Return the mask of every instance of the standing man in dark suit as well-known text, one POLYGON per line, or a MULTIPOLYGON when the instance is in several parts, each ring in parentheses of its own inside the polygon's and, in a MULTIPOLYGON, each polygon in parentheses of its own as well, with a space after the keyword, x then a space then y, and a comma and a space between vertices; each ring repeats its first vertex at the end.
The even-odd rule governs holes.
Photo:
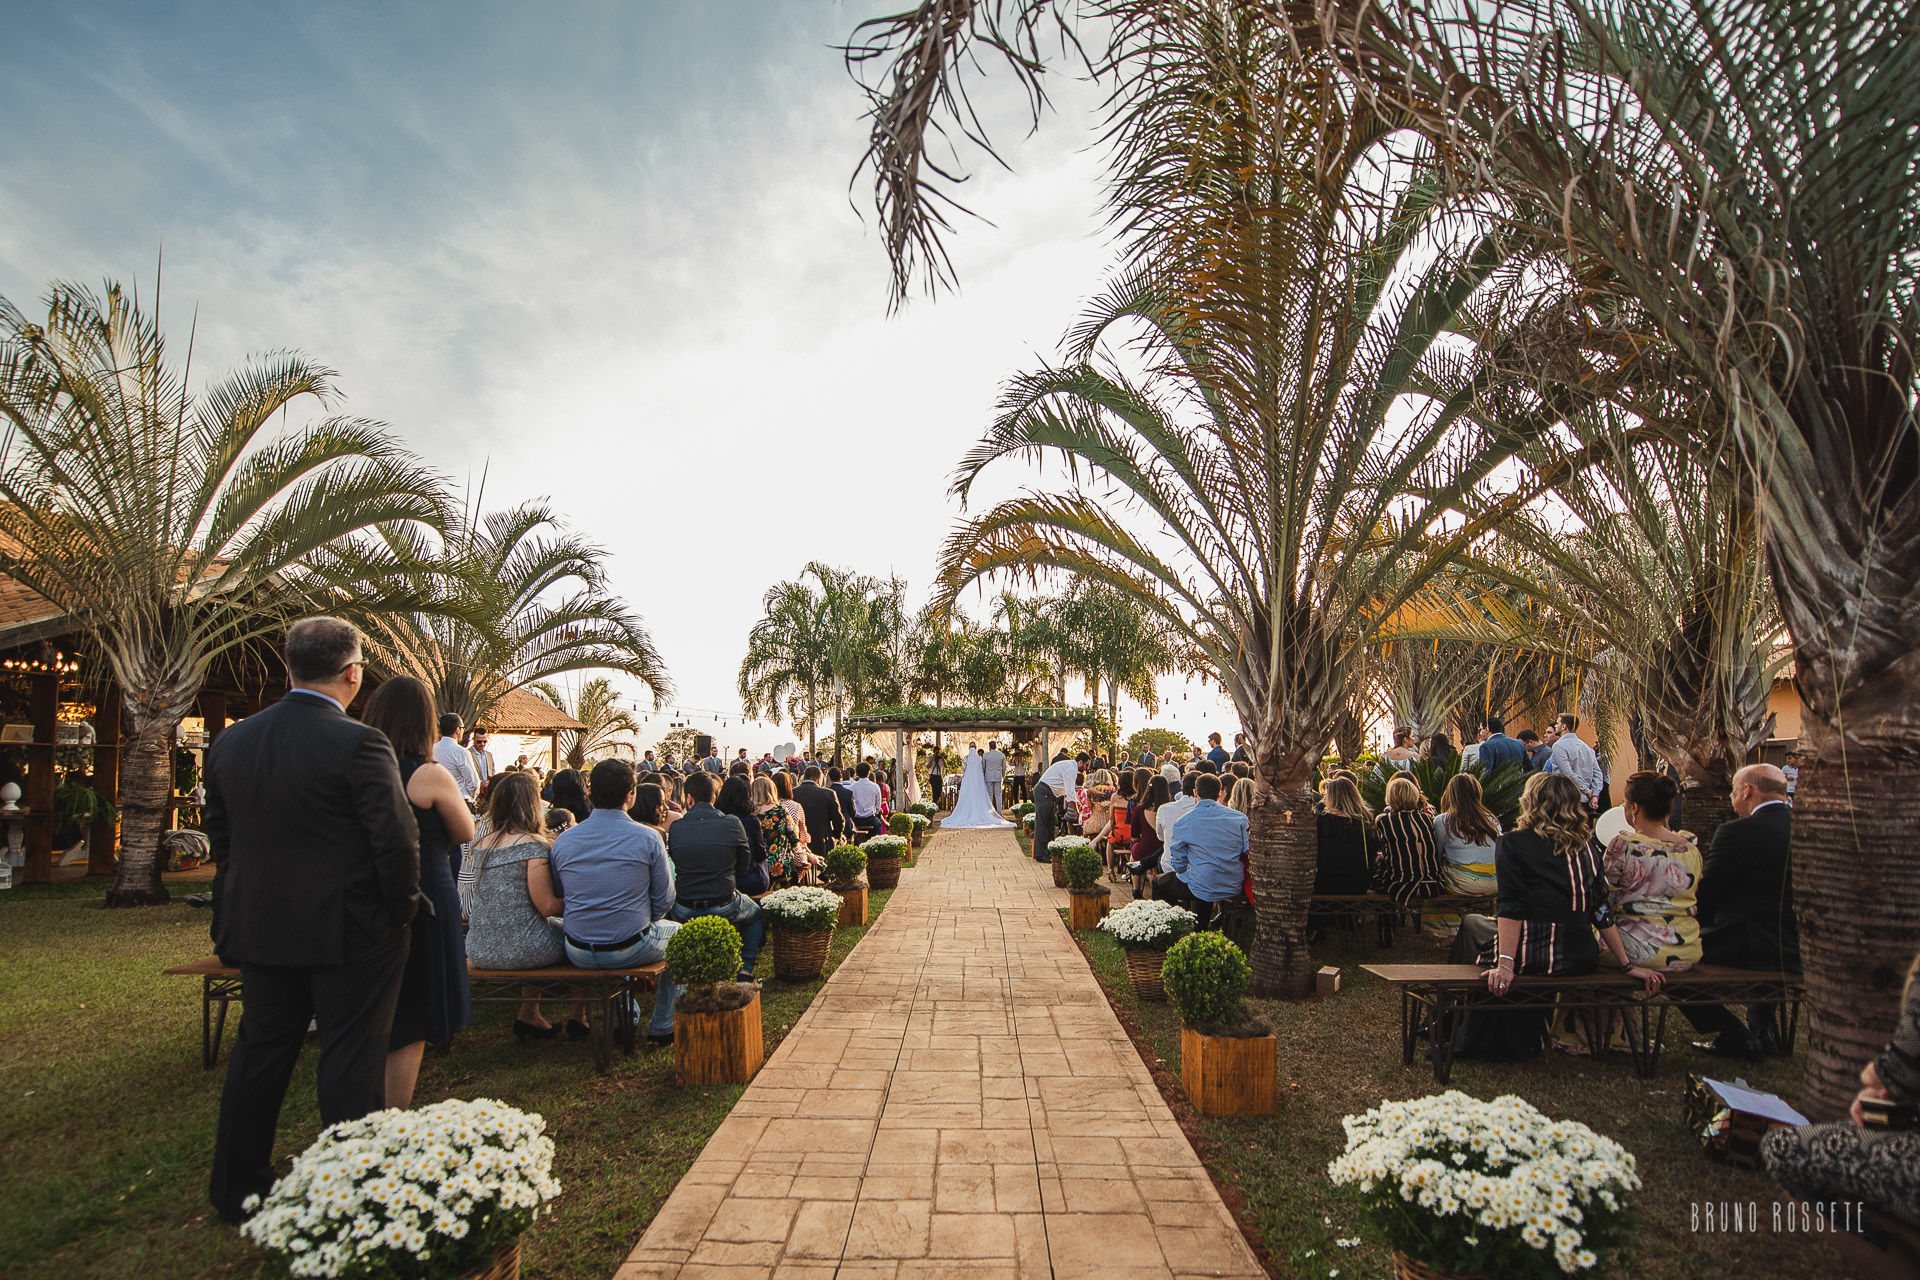
POLYGON ((284 652, 292 690, 283 700, 222 732, 207 753, 205 820, 216 869, 211 936, 218 956, 241 970, 245 1002, 222 1096, 210 1190, 220 1216, 236 1223, 249 1215, 248 1198, 267 1194, 274 1179, 271 1157, 279 1111, 311 1019, 317 1022, 320 1041, 317 1087, 322 1124, 349 1121, 384 1107, 384 1072, 388 1041, 419 895, 419 835, 392 748, 385 736, 345 714, 362 685, 361 634, 340 618, 318 617, 299 620, 288 631, 284 652))
POLYGON ((1508 764, 1528 765, 1529 753, 1526 744, 1506 735, 1504 717, 1489 714, 1483 722, 1489 736, 1480 742, 1477 758, 1485 776, 1508 764))
POLYGON ((848 834, 838 794, 820 785, 821 771, 819 765, 808 765, 804 770, 802 782, 794 788, 794 800, 802 807, 813 853, 823 855, 848 834))
MULTIPOLYGON (((1733 778, 1731 801, 1738 816, 1716 829, 1696 891, 1696 906, 1701 925, 1702 963, 1768 972, 1797 971, 1800 967, 1799 943, 1793 905, 1789 852, 1792 813, 1783 772, 1771 764, 1753 764, 1740 769, 1733 778)), ((1765 1021, 1755 1030, 1752 1009, 1747 1024, 1717 1002, 1682 1003, 1682 1010, 1697 1029, 1715 1033, 1715 1040, 1699 1046, 1721 1056, 1757 1059, 1772 1048, 1765 1021)))
POLYGON ((845 773, 837 766, 831 766, 828 771, 829 789, 834 795, 841 810, 846 837, 850 841, 859 841, 859 825, 855 813, 854 796, 846 780, 851 777, 851 773, 845 773))

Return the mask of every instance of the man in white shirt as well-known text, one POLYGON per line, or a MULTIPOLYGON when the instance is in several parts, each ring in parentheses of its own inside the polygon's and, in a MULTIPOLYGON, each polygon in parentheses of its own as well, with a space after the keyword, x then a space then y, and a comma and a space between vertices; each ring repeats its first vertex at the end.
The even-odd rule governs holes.
POLYGON ((864 761, 856 768, 856 778, 847 786, 853 797, 855 823, 870 835, 878 835, 881 829, 880 811, 882 803, 882 793, 880 787, 871 778, 872 766, 864 761))
POLYGON ((477 726, 470 737, 469 750, 479 780, 483 783, 494 776, 497 770, 493 757, 487 749, 488 735, 486 729, 477 726))
POLYGON ((434 759, 453 775, 462 797, 471 805, 480 786, 472 756, 457 740, 462 726, 461 716, 450 712, 441 715, 439 721, 440 737, 434 748, 434 759))
POLYGON ((1080 766, 1087 758, 1084 752, 1078 759, 1070 758, 1063 748, 1042 775, 1034 782, 1032 791, 1035 808, 1034 854, 1037 861, 1050 862, 1049 846, 1056 833, 1056 825, 1061 807, 1074 803, 1080 766))
POLYGON ((1552 771, 1568 777, 1579 787, 1584 801, 1589 808, 1597 807, 1598 799, 1606 781, 1594 750, 1576 735, 1579 717, 1564 712, 1548 729, 1552 771))
POLYGON ((1182 780, 1180 794, 1174 799, 1157 810, 1155 817, 1156 832, 1163 846, 1170 840, 1174 823, 1197 804, 1196 787, 1199 773, 1189 771, 1182 780))

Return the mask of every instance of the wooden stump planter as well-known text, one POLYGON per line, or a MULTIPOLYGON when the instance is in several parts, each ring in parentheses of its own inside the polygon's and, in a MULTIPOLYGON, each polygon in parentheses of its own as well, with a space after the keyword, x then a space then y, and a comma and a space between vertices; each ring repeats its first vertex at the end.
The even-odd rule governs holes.
POLYGON ((1164 950, 1130 950, 1124 952, 1127 972, 1137 999, 1156 1002, 1165 1002, 1166 994, 1161 975, 1166 954, 1164 950))
POLYGON ((876 890, 897 888, 903 859, 894 857, 869 856, 867 874, 870 887, 876 890))
POLYGON ((755 992, 749 1003, 742 1008, 720 1012, 684 1013, 676 1009, 674 1016, 674 1046, 677 1081, 682 1085, 705 1085, 745 1083, 752 1079, 764 1060, 760 993, 755 992))
POLYGON ((1110 900, 1109 890, 1104 887, 1096 886, 1091 888, 1075 888, 1070 890, 1070 926, 1076 930, 1097 928, 1101 919, 1107 914, 1110 900))
POLYGON ((776 926, 769 930, 773 943, 775 978, 788 981, 811 981, 819 978, 824 971, 833 935, 833 927, 821 929, 795 929, 776 926))
POLYGON ((504 1246, 482 1265, 465 1273, 459 1280, 521 1280, 521 1243, 517 1240, 504 1246))
POLYGON ((864 926, 867 920, 868 887, 861 884, 846 885, 830 884, 828 888, 842 898, 840 913, 835 927, 864 926))
POLYGON ((1277 1114, 1277 1038, 1272 1035, 1242 1038, 1207 1035, 1183 1023, 1181 1030, 1182 1084, 1199 1114, 1211 1116, 1241 1116, 1277 1114))

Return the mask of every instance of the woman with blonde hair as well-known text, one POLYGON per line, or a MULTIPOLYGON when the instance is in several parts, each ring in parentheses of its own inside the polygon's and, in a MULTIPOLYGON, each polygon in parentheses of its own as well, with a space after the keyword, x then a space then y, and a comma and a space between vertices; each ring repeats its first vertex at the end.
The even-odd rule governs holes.
POLYGON ((813 864, 818 860, 800 840, 798 830, 786 806, 780 801, 775 783, 768 776, 753 777, 750 787, 750 802, 766 843, 769 880, 773 885, 794 885, 802 883, 813 864))
POLYGON ((1442 797, 1441 812, 1432 819, 1432 831, 1445 860, 1443 874, 1446 891, 1461 896, 1484 896, 1496 893, 1496 844, 1502 832, 1498 817, 1486 807, 1479 778, 1469 773, 1459 773, 1449 780, 1442 797))
MULTIPOLYGON (((1373 887, 1403 906, 1436 895, 1441 889, 1441 854, 1430 822, 1425 812, 1426 801, 1419 785, 1409 773, 1399 773, 1389 779, 1385 794, 1385 809, 1375 824, 1381 848, 1373 887)), ((1392 944, 1392 916, 1384 913, 1377 916, 1381 946, 1392 944)))
MULTIPOLYGON (((514 970, 537 969, 566 963, 562 934, 555 921, 565 913, 549 864, 550 839, 546 836, 536 780, 528 773, 511 773, 498 777, 488 797, 488 833, 473 843, 463 868, 462 883, 469 896, 469 928, 466 939, 467 956, 476 969, 514 970)), ((545 1019, 536 1000, 521 1004, 513 1027, 517 1039, 549 1039, 561 1031, 545 1019)), ((584 1018, 584 1006, 576 1011, 584 1018)))
POLYGON ((1374 818, 1354 782, 1337 776, 1329 778, 1323 787, 1322 808, 1317 819, 1317 868, 1314 890, 1315 894, 1354 895, 1370 892, 1372 885, 1372 867, 1378 848, 1374 818))
MULTIPOLYGON (((1490 995, 1502 998, 1520 975, 1563 976, 1595 972, 1600 962, 1595 930, 1617 964, 1655 993, 1664 984, 1661 973, 1632 964, 1612 916, 1600 850, 1589 832, 1586 806, 1578 784, 1563 774, 1536 774, 1527 779, 1515 829, 1499 838, 1495 858, 1500 912, 1489 939, 1484 916, 1468 916, 1455 948, 1483 939, 1477 962, 1487 969, 1486 980, 1490 995)), ((1455 1056, 1512 1061, 1538 1056, 1549 1011, 1546 1007, 1494 1012, 1483 1007, 1463 1021, 1455 1043, 1455 1056)))
POLYGON ((1253 799, 1254 785, 1252 779, 1243 777, 1235 780, 1228 801, 1228 806, 1251 817, 1253 809, 1253 799))

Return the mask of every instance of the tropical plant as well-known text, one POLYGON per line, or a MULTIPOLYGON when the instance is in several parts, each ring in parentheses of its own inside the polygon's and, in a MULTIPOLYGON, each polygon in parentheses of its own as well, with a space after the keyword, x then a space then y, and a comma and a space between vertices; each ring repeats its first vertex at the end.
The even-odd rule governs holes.
POLYGON ((904 584, 897 579, 883 580, 811 561, 799 579, 775 584, 764 597, 762 617, 749 632, 747 652, 739 669, 738 688, 747 715, 777 718, 784 712, 797 726, 804 722, 811 756, 816 752, 820 714, 830 705, 835 722, 834 763, 841 763, 847 743, 843 722, 891 684, 897 693, 905 645, 895 654, 904 626, 904 584))
POLYGON ((482 721, 505 694, 572 672, 603 670, 625 673, 647 686, 657 706, 674 688, 647 630, 623 602, 606 593, 604 552, 584 537, 566 532, 546 502, 533 502, 483 516, 468 511, 448 526, 445 544, 437 558, 419 561, 415 573, 419 590, 445 602, 436 612, 353 608, 350 615, 367 634, 371 656, 387 672, 418 678, 433 694, 439 711, 457 713, 468 726, 482 721))
POLYGON ((571 700, 553 682, 541 681, 532 687, 557 708, 584 726, 582 730, 563 730, 557 736, 557 745, 568 767, 584 771, 590 762, 605 757, 633 756, 637 750, 630 735, 640 733, 641 723, 620 704, 619 696, 611 681, 604 677, 595 677, 583 683, 571 700))
POLYGON ((1753 489, 1778 606, 1792 639, 1803 714, 1793 864, 1812 1023, 1803 1106, 1821 1115, 1844 1112, 1860 1067, 1884 1042, 1898 1014, 1898 973, 1920 946, 1920 838, 1909 796, 1920 768, 1920 534, 1920 302, 1920 50, 1907 0, 1870 0, 1825 7, 1728 0, 1645 6, 1610 0, 1535 0, 1531 3, 1321 0, 1325 34, 1395 118, 1417 120, 1440 144, 1450 178, 1464 190, 1496 192, 1523 225, 1565 251, 1579 293, 1657 337, 1725 416, 1701 425, 1728 429, 1753 489))
POLYGON ((738 973, 742 958, 742 938, 736 927, 728 920, 720 916, 707 915, 696 917, 684 923, 668 939, 664 957, 667 977, 689 990, 734 980, 738 973))
POLYGON ((1185 1023, 1197 1027, 1236 1022, 1245 1015, 1244 998, 1252 971, 1246 954, 1223 934, 1216 932, 1197 932, 1180 939, 1169 948, 1161 972, 1168 998, 1185 1023))
POLYGON ((1157 678, 1175 668, 1176 656, 1171 631, 1155 613, 1141 608, 1130 595, 1096 579, 1080 581, 1055 607, 1062 640, 1061 648, 1069 670, 1086 681, 1088 701, 1098 705, 1104 693, 1108 730, 1101 744, 1117 749, 1118 700, 1122 692, 1145 706, 1158 702, 1157 678))
POLYGON ((1418 784, 1428 804, 1437 809, 1442 803, 1446 786, 1455 775, 1466 772, 1480 781, 1484 806, 1505 821, 1517 812, 1526 777, 1526 769, 1521 764, 1506 764, 1488 774, 1478 759, 1462 767, 1458 753, 1444 760, 1416 759, 1403 771, 1376 759, 1370 768, 1356 770, 1362 799, 1376 812, 1383 811, 1386 787, 1392 776, 1404 772, 1418 784))
POLYGON ((277 415, 309 398, 325 407, 335 400, 332 372, 292 352, 256 359, 193 393, 183 367, 169 364, 160 325, 115 283, 101 293, 63 282, 50 289, 45 320, 31 320, 8 300, 0 305, 0 571, 57 606, 100 652, 123 700, 121 772, 122 849, 107 903, 114 906, 164 902, 159 841, 167 821, 173 737, 217 663, 261 662, 288 619, 359 599, 390 604, 411 599, 394 577, 388 545, 410 546, 420 527, 445 524, 450 510, 440 478, 415 460, 385 428, 360 418, 330 417, 302 431, 269 427, 277 415))

